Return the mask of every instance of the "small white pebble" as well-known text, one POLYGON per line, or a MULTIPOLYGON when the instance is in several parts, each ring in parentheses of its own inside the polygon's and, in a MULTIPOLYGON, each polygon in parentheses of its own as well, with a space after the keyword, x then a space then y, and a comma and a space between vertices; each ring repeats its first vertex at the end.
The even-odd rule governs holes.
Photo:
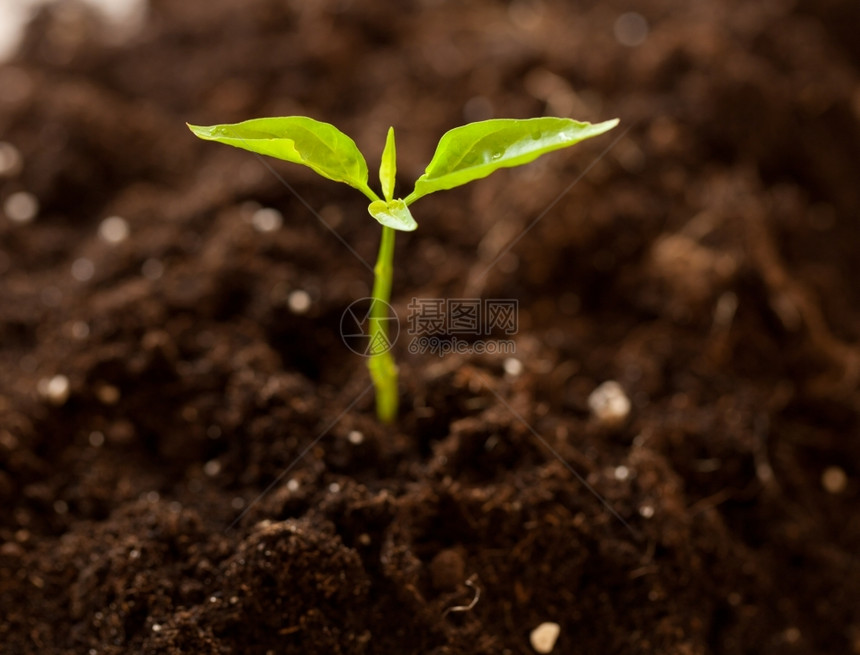
POLYGON ((335 494, 339 493, 341 489, 341 485, 338 483, 331 483, 328 487, 329 492, 333 494, 335 494))
POLYGON ((629 47, 635 47, 641 45, 647 38, 649 31, 649 26, 645 18, 640 14, 633 12, 629 12, 623 14, 616 19, 613 28, 613 32, 616 39, 620 44, 629 47))
POLYGON ((93 276, 95 272, 95 267, 92 261, 87 258, 78 258, 73 263, 71 267, 71 273, 73 278, 78 281, 83 282, 89 281, 93 276))
POLYGON ((44 378, 38 382, 38 390, 41 396, 56 406, 62 406, 67 401, 70 394, 70 383, 68 378, 63 375, 56 375, 51 378, 44 378))
POLYGON ((251 218, 251 222, 254 228, 260 232, 266 233, 275 231, 281 227, 283 223, 283 216, 278 210, 270 208, 263 208, 255 211, 251 218))
POLYGON ((298 480, 294 479, 290 479, 287 483, 287 489, 291 492, 295 492, 299 490, 300 484, 298 480))
POLYGON ((38 200, 33 194, 22 191, 11 194, 6 200, 4 204, 4 211, 10 220, 22 224, 31 222, 38 215, 39 205, 38 200))
POLYGON ((152 631, 155 632, 159 632, 162 630, 162 626, 159 624, 153 624, 152 627, 152 631))
POLYGON ((823 471, 821 478, 822 487, 829 493, 834 494, 838 494, 844 492, 847 486, 847 476, 845 472, 841 467, 835 466, 830 466, 823 471))
POLYGON ((98 231, 100 237, 105 241, 111 244, 117 244, 127 239, 130 233, 129 223, 124 218, 117 216, 112 216, 103 220, 100 225, 98 231))
POLYGON ((351 444, 356 445, 360 445, 364 440, 364 436, 362 432, 355 430, 348 432, 347 439, 351 444))
POLYGON ((651 505, 643 505, 639 507, 639 514, 644 518, 649 518, 653 517, 655 513, 655 508, 651 505))
POLYGON ((524 368, 522 363, 519 359, 512 357, 504 359, 503 367, 506 374, 511 377, 517 377, 522 374, 524 368))
POLYGON ((588 405, 592 413, 600 423, 609 427, 616 427, 622 424, 628 417, 631 409, 630 401, 620 384, 615 381, 607 381, 596 388, 588 398, 588 405))
POLYGON ((537 653, 546 654, 552 652, 560 633, 560 627, 558 623, 552 622, 543 622, 530 633, 530 642, 533 648, 537 653))
POLYGON ((104 444, 105 438, 103 433, 99 431, 94 431, 90 433, 88 440, 89 444, 93 447, 100 447, 104 444))
POLYGON ((21 168, 22 159, 20 153, 16 147, 7 142, 0 142, 0 176, 7 176, 11 177, 19 172, 21 168))
POLYGON ((288 297, 288 306, 291 311, 296 314, 303 314, 307 312, 311 305, 311 298, 307 291, 299 289, 291 292, 288 297))
POLYGON ((627 480, 630 476, 630 471, 628 467, 622 465, 615 468, 613 473, 615 478, 620 481, 627 480))
POLYGON ((164 269, 164 265, 159 259, 149 258, 142 263, 141 272, 145 278, 153 281, 158 279, 163 275, 164 269))
POLYGON ((209 461, 204 464, 203 470, 206 475, 210 477, 215 477, 220 473, 222 468, 221 463, 217 460, 214 459, 209 461))

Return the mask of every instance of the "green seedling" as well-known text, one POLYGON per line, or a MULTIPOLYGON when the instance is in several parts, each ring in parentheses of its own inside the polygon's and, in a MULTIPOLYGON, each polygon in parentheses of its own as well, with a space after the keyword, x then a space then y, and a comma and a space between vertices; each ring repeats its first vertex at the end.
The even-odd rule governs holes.
MULTIPOLYGON (((498 169, 524 165, 549 152, 571 146, 581 141, 604 133, 617 125, 617 119, 595 124, 554 117, 523 119, 495 119, 472 123, 452 129, 443 135, 428 166, 405 198, 395 198, 396 154, 393 128, 389 128, 379 171, 382 198, 368 186, 368 164, 352 139, 332 125, 302 116, 254 119, 234 124, 189 127, 196 136, 309 167, 321 176, 353 186, 370 199, 368 213, 382 225, 381 243, 375 267, 371 309, 368 324, 370 344, 388 344, 387 310, 392 288, 395 231, 414 231, 418 226, 408 207, 417 199, 437 191, 450 189, 487 176, 498 169)), ((368 358, 368 367, 376 393, 376 413, 381 422, 393 422, 398 406, 397 367, 389 349, 383 348, 368 358)))

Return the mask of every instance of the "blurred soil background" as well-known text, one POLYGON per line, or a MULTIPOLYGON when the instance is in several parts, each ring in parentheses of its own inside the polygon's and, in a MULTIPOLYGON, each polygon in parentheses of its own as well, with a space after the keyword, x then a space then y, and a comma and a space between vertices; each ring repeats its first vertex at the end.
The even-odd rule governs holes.
POLYGON ((531 633, 544 622, 559 624, 556 654, 860 654, 860 267, 860 39, 860 4, 849 0, 423 1, 151 0, 124 27, 79 3, 64 0, 36 11, 17 50, 0 67, 0 652, 12 654, 514 654, 536 652, 531 633), (598 139, 415 204, 418 232, 398 235, 393 304, 403 318, 412 298, 511 298, 520 303, 515 355, 412 355, 404 335, 394 349, 401 366, 402 414, 393 428, 376 423, 365 363, 340 343, 339 318, 350 302, 368 294, 379 231, 361 195, 294 165, 266 162, 298 195, 252 154, 198 141, 184 126, 294 113, 332 122, 356 139, 374 172, 389 124, 398 132, 400 195, 409 191, 444 131, 468 120, 549 114, 594 121, 620 117, 621 127, 598 139), (595 390, 609 379, 618 383, 631 407, 614 421, 589 406, 595 390))

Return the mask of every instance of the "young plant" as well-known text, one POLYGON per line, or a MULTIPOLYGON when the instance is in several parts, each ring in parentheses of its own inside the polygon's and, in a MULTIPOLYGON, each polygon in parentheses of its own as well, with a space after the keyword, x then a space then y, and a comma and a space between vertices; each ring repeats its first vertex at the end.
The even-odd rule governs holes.
MULTIPOLYGON (((323 177, 350 185, 363 193, 370 201, 368 211, 382 226, 381 242, 375 267, 371 309, 368 323, 370 344, 388 344, 387 310, 392 288, 395 231, 413 231, 418 227, 408 207, 416 200, 431 193, 456 187, 487 176, 496 170, 526 164, 546 153, 570 146, 608 131, 617 125, 617 119, 595 124, 554 117, 523 119, 495 119, 472 123, 452 129, 443 135, 428 166, 416 182, 413 190, 403 199, 395 198, 396 154, 393 128, 389 128, 379 171, 382 198, 368 186, 368 167, 365 159, 352 139, 332 125, 302 116, 253 119, 239 123, 208 126, 187 125, 196 136, 309 167, 323 177)), ((372 346, 368 366, 376 393, 376 413, 381 422, 393 422, 398 406, 397 367, 388 347, 377 353, 372 346)))

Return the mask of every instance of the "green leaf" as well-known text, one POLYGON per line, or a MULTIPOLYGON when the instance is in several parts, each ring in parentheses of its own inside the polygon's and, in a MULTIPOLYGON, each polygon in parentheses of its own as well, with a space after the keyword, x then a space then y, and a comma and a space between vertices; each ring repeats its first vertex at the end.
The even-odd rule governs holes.
POLYGON ((396 152, 394 132, 393 127, 390 127, 388 132, 384 149, 382 155, 379 173, 380 182, 385 200, 392 201, 395 184, 396 170, 396 152))
POLYGON ((352 139, 332 125, 302 116, 251 119, 240 123, 205 126, 188 125, 192 132, 201 139, 215 141, 260 154, 307 166, 323 177, 350 185, 360 190, 372 200, 377 200, 378 196, 368 187, 368 169, 365 159, 352 139))
POLYGON ((407 205, 430 193, 453 188, 484 177, 501 168, 514 167, 528 163, 546 153, 571 146, 581 141, 607 132, 618 124, 617 119, 595 124, 554 117, 527 119, 495 119, 473 123, 452 129, 442 136, 433 157, 424 174, 417 180, 413 191, 405 200, 407 205))
POLYGON ((414 231, 417 227, 417 223, 414 219, 405 202, 401 199, 389 200, 391 201, 378 200, 371 203, 368 208, 369 213, 380 223, 383 225, 399 231, 414 231))

